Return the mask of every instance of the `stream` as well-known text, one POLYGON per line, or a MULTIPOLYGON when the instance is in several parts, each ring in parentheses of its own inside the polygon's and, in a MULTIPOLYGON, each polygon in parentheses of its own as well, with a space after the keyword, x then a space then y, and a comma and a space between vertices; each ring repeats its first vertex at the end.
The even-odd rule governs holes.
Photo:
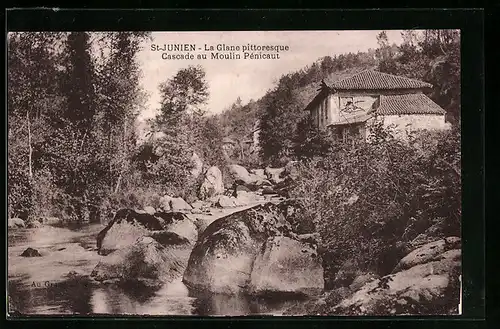
POLYGON ((219 316, 270 315, 280 315, 291 306, 295 306, 303 301, 290 299, 286 296, 269 299, 258 299, 247 296, 201 295, 194 291, 190 291, 180 280, 170 283, 157 290, 146 291, 137 287, 112 284, 99 284, 90 279, 89 275, 102 257, 97 254, 95 236, 104 227, 100 224, 93 224, 74 229, 46 226, 34 229, 8 229, 8 311, 11 316, 36 315, 97 315, 101 314, 124 315, 176 315, 219 316), (19 255, 28 247, 36 248, 43 257, 26 258, 19 255))

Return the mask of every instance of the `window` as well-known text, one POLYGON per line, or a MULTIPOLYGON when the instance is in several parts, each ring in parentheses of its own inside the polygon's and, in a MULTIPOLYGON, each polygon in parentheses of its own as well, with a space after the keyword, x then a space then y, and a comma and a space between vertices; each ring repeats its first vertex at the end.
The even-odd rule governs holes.
POLYGON ((353 103, 353 97, 340 97, 340 108, 342 109, 349 105, 352 105, 353 103))

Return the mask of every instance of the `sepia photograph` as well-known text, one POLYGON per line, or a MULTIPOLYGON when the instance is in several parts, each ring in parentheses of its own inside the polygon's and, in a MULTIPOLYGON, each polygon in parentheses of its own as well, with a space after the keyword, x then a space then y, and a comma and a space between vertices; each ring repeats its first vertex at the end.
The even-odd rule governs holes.
POLYGON ((10 32, 7 36, 7 281, 7 317, 16 318, 39 315, 62 316, 257 316, 425 316, 462 314, 461 56, 461 30, 371 30, 119 32, 10 32))

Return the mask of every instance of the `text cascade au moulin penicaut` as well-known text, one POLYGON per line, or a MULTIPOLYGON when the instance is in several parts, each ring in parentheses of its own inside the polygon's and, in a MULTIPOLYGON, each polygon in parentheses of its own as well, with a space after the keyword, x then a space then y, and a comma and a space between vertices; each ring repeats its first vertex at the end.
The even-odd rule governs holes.
POLYGON ((229 45, 223 44, 211 45, 205 44, 202 46, 198 46, 195 44, 151 44, 151 51, 161 52, 161 57, 166 60, 205 59, 225 60, 254 59, 260 60, 265 59, 280 59, 280 53, 285 52, 289 50, 289 46, 285 45, 260 45, 248 43, 244 45, 229 45))

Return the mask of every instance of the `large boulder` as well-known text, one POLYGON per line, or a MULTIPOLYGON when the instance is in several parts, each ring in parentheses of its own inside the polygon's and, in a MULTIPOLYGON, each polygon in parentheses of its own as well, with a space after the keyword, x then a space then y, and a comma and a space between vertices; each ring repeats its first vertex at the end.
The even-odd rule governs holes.
POLYGON ((224 185, 223 180, 222 173, 218 167, 214 166, 208 169, 199 190, 199 195, 200 199, 205 200, 215 196, 220 195, 224 193, 224 185))
POLYGON ((191 205, 186 202, 185 200, 180 197, 176 197, 178 198, 171 198, 170 202, 171 210, 175 212, 181 211, 184 210, 189 210, 193 209, 191 205))
POLYGON ((244 183, 245 184, 251 184, 255 182, 256 180, 255 176, 250 174, 247 170, 247 169, 240 165, 234 164, 233 164, 229 166, 229 168, 230 172, 233 177, 235 181, 240 181, 244 183))
POLYGON ((447 238, 439 240, 426 244, 415 250, 410 253, 402 259, 400 261, 394 269, 393 273, 410 268, 416 265, 420 264, 425 263, 448 250, 455 249, 460 247, 460 238, 456 237, 447 237, 447 238))
MULTIPOLYGON (((160 198, 160 207, 163 212, 170 212, 168 211, 178 212, 188 210, 192 210, 193 208, 190 204, 186 202, 183 198, 179 197, 172 197, 168 195, 166 195, 160 198)), ((149 214, 153 214, 155 213, 151 213, 149 214)))
POLYGON ((321 263, 321 257, 318 256, 317 250, 315 245, 310 245, 303 242, 282 236, 269 237, 263 248, 263 252, 258 255, 253 265, 251 274, 249 291, 255 294, 265 294, 279 292, 298 293, 308 295, 316 295, 322 292, 324 288, 323 269, 321 263))
MULTIPOLYGON (((184 283, 194 289, 216 293, 224 293, 228 294, 248 292, 254 263, 260 253, 264 251, 263 246, 271 236, 285 236, 295 240, 297 234, 310 232, 292 232, 292 225, 289 220, 295 218, 300 211, 300 206, 292 202, 284 202, 279 204, 268 203, 230 214, 211 223, 201 234, 191 254, 183 279, 184 283)), ((266 267, 264 256, 260 262, 260 272, 266 267)), ((292 267, 287 267, 291 272, 296 270, 292 267)), ((281 286, 276 285, 275 289, 279 290, 281 286)), ((289 257, 294 260, 294 255, 289 257)), ((318 259, 319 265, 322 262, 318 259)), ((256 278, 260 277, 256 273, 256 278)))
POLYGON ((25 224, 23 220, 20 218, 9 218, 8 221, 8 228, 25 228, 25 224))
POLYGON ((459 295, 460 291, 459 280, 461 263, 459 258, 453 257, 451 252, 447 257, 433 259, 429 262, 417 265, 405 270, 369 282, 351 296, 341 302, 330 310, 331 314, 342 315, 368 315, 372 316, 389 315, 435 315, 458 314, 459 295))
POLYGON ((194 242, 197 238, 196 227, 192 221, 184 214, 177 212, 170 212, 166 213, 160 212, 153 215, 145 213, 139 213, 130 209, 122 209, 117 212, 114 218, 97 236, 97 246, 99 254, 105 255, 133 244, 141 237, 150 235, 151 232, 160 231, 171 231, 177 233, 189 240, 194 242))
POLYGON ((221 195, 215 203, 215 206, 219 208, 228 208, 235 207, 238 205, 235 198, 233 197, 228 196, 224 195, 221 195))
POLYGON ((241 206, 246 205, 250 205, 255 203, 261 201, 261 196, 260 196, 255 193, 241 190, 236 192, 236 204, 241 206))
POLYGON ((102 282, 107 281, 130 282, 138 282, 150 287, 159 287, 164 284, 172 281, 181 278, 186 266, 190 251, 191 244, 186 240, 173 233, 165 235, 161 243, 152 237, 141 237, 135 243, 117 251, 103 258, 92 271, 91 276, 94 280, 102 282))

